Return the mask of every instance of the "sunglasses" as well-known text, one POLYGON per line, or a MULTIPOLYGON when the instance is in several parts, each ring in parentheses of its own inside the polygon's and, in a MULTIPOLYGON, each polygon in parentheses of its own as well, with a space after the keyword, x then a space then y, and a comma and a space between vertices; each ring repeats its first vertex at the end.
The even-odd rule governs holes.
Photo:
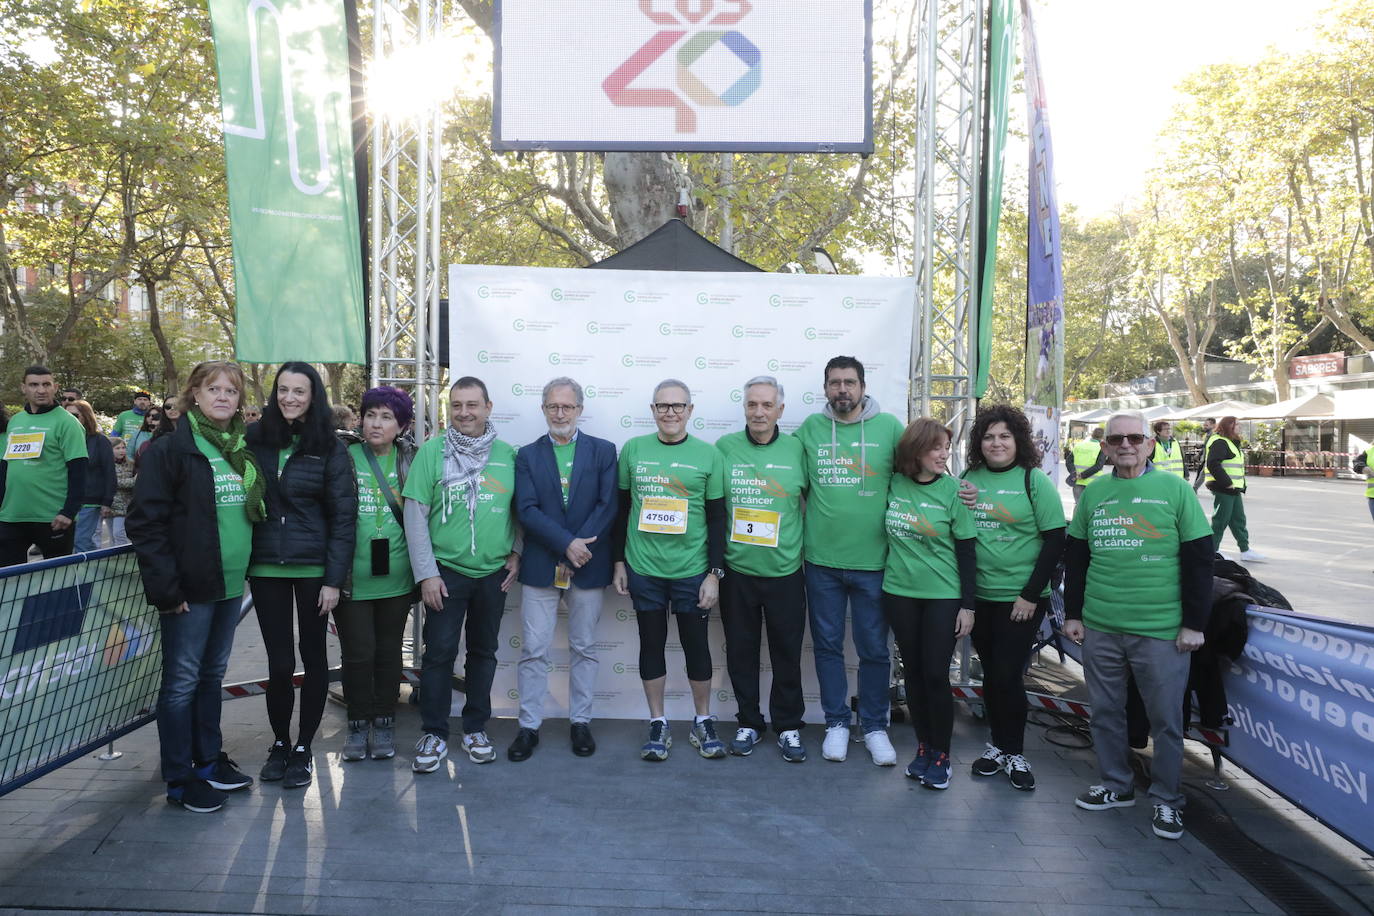
POLYGON ((1128 441, 1133 445, 1141 445, 1146 440, 1147 436, 1141 433, 1135 433, 1131 434, 1116 434, 1108 435, 1104 438, 1108 445, 1114 446, 1120 446, 1124 441, 1128 441))
POLYGON ((75 403, 79 398, 67 396, 63 396, 61 400, 65 403, 75 403))

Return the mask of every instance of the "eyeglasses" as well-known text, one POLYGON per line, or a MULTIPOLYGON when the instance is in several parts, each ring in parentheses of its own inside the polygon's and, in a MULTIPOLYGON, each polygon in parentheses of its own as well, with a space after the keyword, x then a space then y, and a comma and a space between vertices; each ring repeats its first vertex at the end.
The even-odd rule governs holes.
POLYGON ((580 405, 550 404, 546 404, 542 406, 544 411, 551 414, 570 414, 576 412, 580 407, 580 405))
POLYGON ((656 414, 665 415, 670 413, 682 415, 690 405, 682 402, 666 403, 658 403, 651 404, 656 414))
POLYGON ((1122 445, 1124 440, 1133 445, 1141 445, 1146 440, 1147 436, 1142 433, 1134 433, 1130 434, 1112 434, 1105 437, 1106 444, 1116 447, 1122 445))

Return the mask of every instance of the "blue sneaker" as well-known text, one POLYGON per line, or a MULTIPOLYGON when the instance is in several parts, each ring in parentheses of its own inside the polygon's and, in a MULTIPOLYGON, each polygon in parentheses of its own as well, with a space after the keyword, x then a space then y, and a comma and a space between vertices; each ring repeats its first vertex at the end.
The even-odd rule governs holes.
POLYGON ((905 772, 907 777, 918 781, 922 780, 928 771, 931 761, 929 748, 923 743, 918 743, 916 755, 908 765, 905 772))
POLYGON ((166 792, 167 802, 180 806, 186 810, 198 813, 210 813, 221 809, 224 805, 226 797, 225 793, 213 787, 203 779, 193 777, 189 779, 168 783, 166 792))
POLYGON ((665 761, 668 757, 672 741, 670 730, 667 721, 655 720, 650 722, 648 741, 641 747, 641 758, 648 761, 658 762, 665 761))
POLYGON ((197 768, 193 773, 197 778, 205 781, 213 788, 222 792, 236 791, 249 787, 253 784, 253 779, 240 771, 234 761, 222 750, 216 760, 197 768))
POLYGON ((930 761, 926 772, 920 781, 925 788, 942 790, 948 787, 950 780, 951 765, 947 752, 940 751, 938 752, 930 752, 930 761))
POLYGON ((736 756, 749 756, 752 752, 759 739, 758 733, 754 728, 742 727, 737 730, 736 735, 729 745, 729 753, 736 756))
POLYGON ((781 732, 778 738, 778 745, 783 759, 788 762, 806 762, 806 752, 800 738, 799 730, 793 729, 781 732))
POLYGON ((724 758, 727 752, 724 744, 718 737, 714 728, 714 718, 708 718, 694 724, 689 735, 689 740, 698 750, 700 756, 709 759, 717 759, 724 758))

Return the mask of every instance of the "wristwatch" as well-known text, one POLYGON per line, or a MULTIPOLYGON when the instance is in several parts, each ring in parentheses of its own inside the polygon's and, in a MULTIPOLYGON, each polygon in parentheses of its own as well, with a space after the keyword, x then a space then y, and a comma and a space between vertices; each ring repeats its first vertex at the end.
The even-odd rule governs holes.
POLYGON ((710 568, 707 572, 719 580, 725 578, 725 570, 721 568, 710 568))

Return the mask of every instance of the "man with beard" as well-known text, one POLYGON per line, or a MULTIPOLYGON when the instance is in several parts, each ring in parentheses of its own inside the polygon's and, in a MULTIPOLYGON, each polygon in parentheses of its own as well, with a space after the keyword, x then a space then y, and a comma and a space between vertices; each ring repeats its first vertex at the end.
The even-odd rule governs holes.
POLYGON ((518 669, 520 702, 519 730, 506 755, 512 762, 528 759, 537 745, 548 686, 548 652, 554 632, 560 598, 568 608, 570 738, 574 755, 591 756, 596 748, 589 725, 597 670, 596 634, 605 588, 611 581, 611 528, 616 516, 618 502, 616 452, 614 444, 579 431, 578 424, 584 405, 583 387, 572 378, 560 377, 545 384, 541 404, 549 432, 520 450, 516 458, 516 512, 527 538, 519 578, 522 585, 522 651, 518 669))

